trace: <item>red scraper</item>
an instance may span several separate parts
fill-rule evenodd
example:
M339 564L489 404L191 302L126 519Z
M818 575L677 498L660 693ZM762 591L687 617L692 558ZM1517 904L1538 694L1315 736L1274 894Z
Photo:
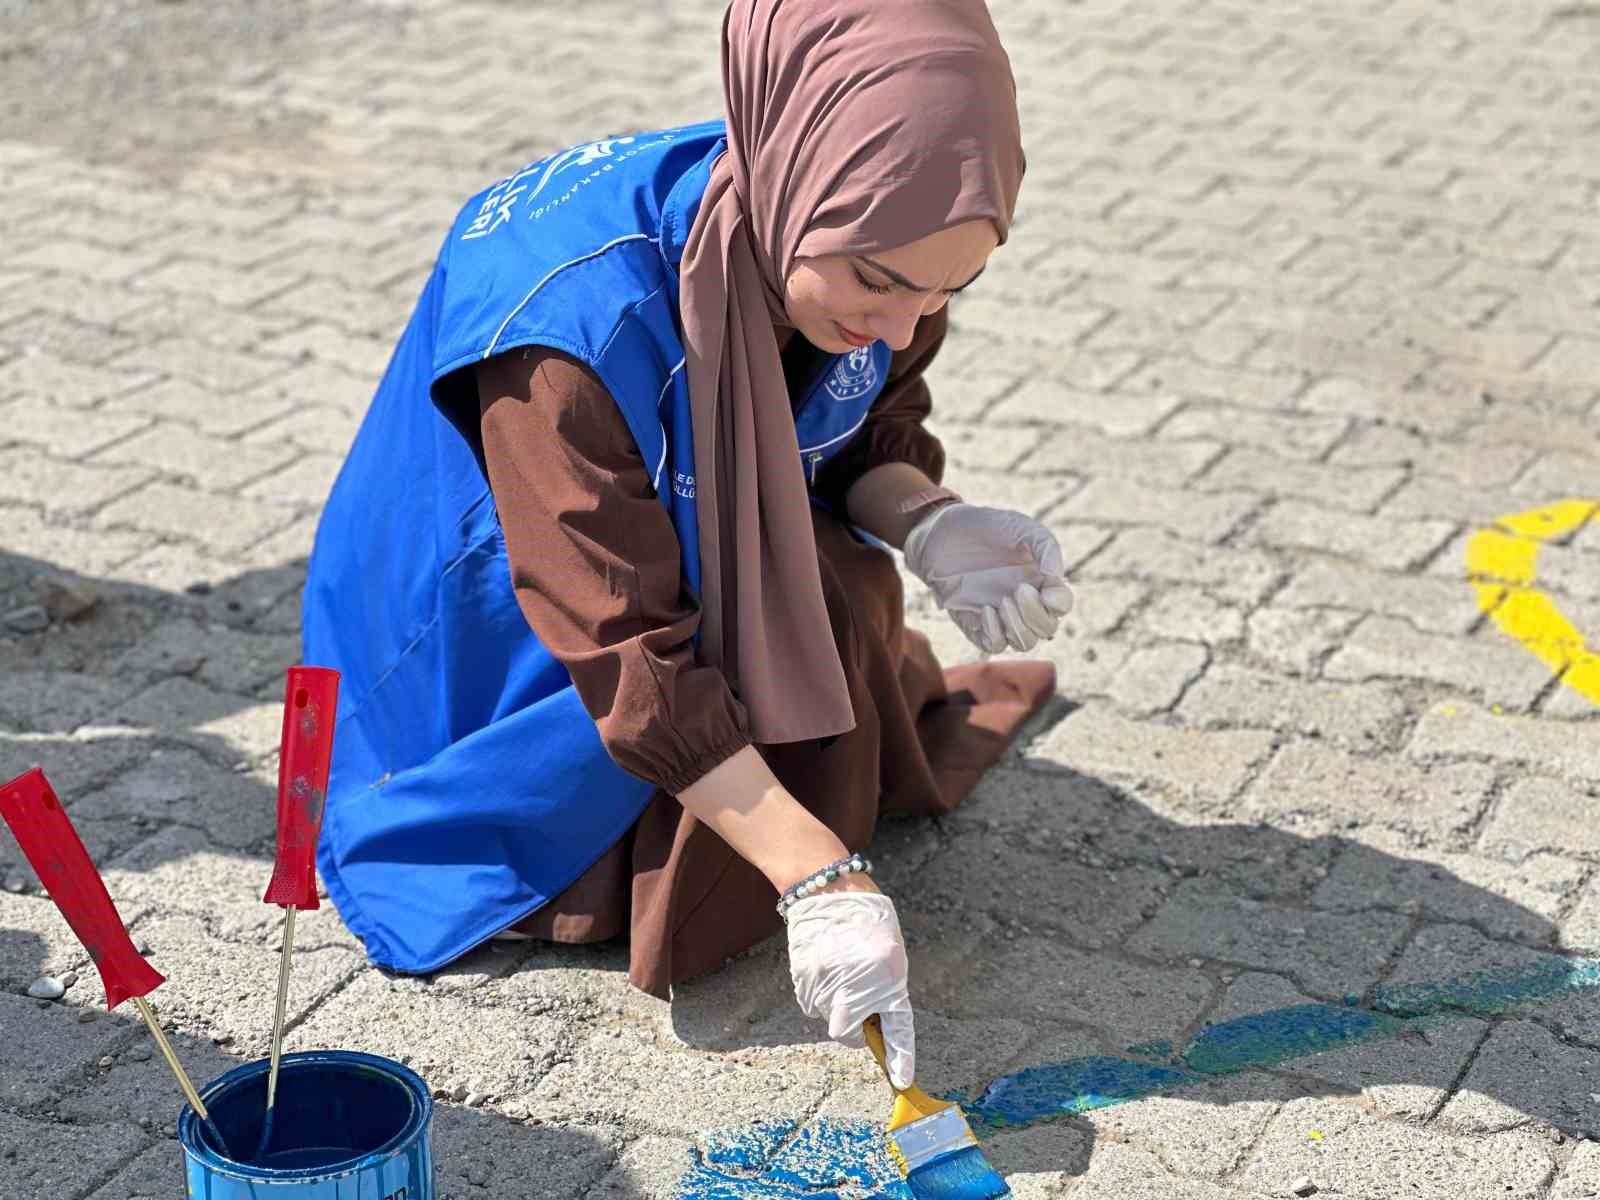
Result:
M277 809L277 850L273 874L262 901L286 909L263 1126L255 1157L258 1162L266 1155L271 1133L297 910L319 908L315 874L315 856L330 769L340 673L328 668L297 666L288 668L280 749Z
M108 1011L131 998L188 1100L224 1154L229 1152L195 1087L179 1061L144 996L166 981L136 950L100 876L42 769L33 768L0 787L0 812L46 890L99 970L105 988Z

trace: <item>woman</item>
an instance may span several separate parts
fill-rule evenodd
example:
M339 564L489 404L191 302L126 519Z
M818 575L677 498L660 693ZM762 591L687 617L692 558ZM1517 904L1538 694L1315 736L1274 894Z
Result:
M1054 688L1049 666L1025 663L941 673L924 638L906 630L894 561L851 527L895 547L982 650L1027 649L1054 632L1071 599L1054 539L1027 516L968 504L938 486L943 452L921 423L930 406L922 373L943 339L947 297L975 280L1009 228L1023 167L1010 67L982 3L967 0L734 0L723 25L725 122L593 142L536 162L471 201L454 225L322 515L305 596L305 659L342 670L340 718L319 862L330 896L376 962L400 971L429 972L496 934L581 942L631 933L631 981L658 996L787 925L796 998L839 1039L858 1044L863 1019L881 1012L897 1081L912 1079L913 1039L904 950L893 906L859 867L880 810L938 813L952 808Z

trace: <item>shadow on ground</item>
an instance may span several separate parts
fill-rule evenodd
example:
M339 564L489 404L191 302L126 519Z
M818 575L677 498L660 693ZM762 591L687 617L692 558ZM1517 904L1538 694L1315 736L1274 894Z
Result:
M1546 858L1520 866L1427 851L1402 814L1361 827L1241 825L1016 755L986 778L969 804L944 821L885 821L874 851L911 943L923 1082L972 1105L1001 1170L1083 1173L1098 1131L1136 1137L1171 1119L1174 1104L1265 1115L1286 1099L1363 1093L1382 1113L1429 1119L1465 1085L1490 1104L1476 1115L1484 1131L1530 1122L1571 1135L1600 1134L1592 1104L1600 1005L1571 1006L1558 990L1449 984L1472 973L1554 980L1576 960L1556 952L1556 901L1581 880L1581 864ZM206 958L227 1004L176 1003L181 1029L265 1025L278 919L257 898L270 856L281 673L295 658L300 563L242 575L195 594L71 576L35 559L0 556L0 600L15 608L49 575L98 594L88 615L0 645L0 775L45 766L133 930L160 966L174 943L180 966ZM445 1197L475 1186L514 1192L536 1171L549 1195L576 1194L604 1179L614 1192L659 1192L617 1164L623 1133L640 1134L637 1086L684 1046L729 1063L782 1074L820 1067L830 1084L812 1124L882 1117L886 1093L864 1053L832 1047L794 1008L778 939L656 1004L626 988L624 946L485 948L431 979L396 986L436 994L477 975L495 986L463 1001L493 1022L495 1005L564 994L579 1024L549 1068L567 1073L531 1123L484 1108L441 1106L436 1147ZM0 1124L48 1118L65 1138L94 1135L81 1169L119 1195L175 1188L177 1093L137 1024L117 1014L81 1026L74 1010L99 1005L98 982L48 904L35 896L0 896L0 1025L29 1033L0 1040ZM326 908L300 945L313 978L321 953L328 997L352 985L359 960ZM179 1036L196 1080L208 1080L239 1061L208 1039ZM65 1003L40 1008L18 993L41 973L78 974ZM625 1021L645 1030L637 1046L598 1059L587 1047ZM24 1144L0 1172L28 1180L60 1152ZM8 836L0 840L0 880L33 880ZM1493 1039L1510 1014L1524 1016L1503 1052ZM1196 1172L1231 1143L1191 1148ZM750 1195L763 1194L759 1163L747 1157ZM233 958L250 963L243 988Z

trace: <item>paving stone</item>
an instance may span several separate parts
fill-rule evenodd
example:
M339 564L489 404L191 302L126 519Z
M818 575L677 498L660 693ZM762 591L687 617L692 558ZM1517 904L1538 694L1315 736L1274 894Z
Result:
M141 1021L130 1016L131 1024L118 1044L111 1068L94 1070L93 1077L57 1103L57 1109L67 1120L90 1124L121 1119L152 1121L161 1126L174 1127L185 1100L167 1064ZM164 1015L164 987L149 998L175 1052L194 1084L201 1089L224 1073L240 1065L242 1060L213 1045L209 1039L198 1039L174 1030ZM160 1143L181 1162L181 1152L176 1140ZM271 991L256 1001L268 1005L266 1021L270 1022ZM103 1019L90 1029L106 1023Z
M1278 608L1269 605L1251 614L1247 628L1247 645L1252 657L1265 663L1281 673L1293 676L1310 676L1320 669L1320 665L1343 640L1359 618L1355 615L1324 610L1303 610Z
M1254 447L1284 458L1315 460L1321 458L1344 434L1349 422L1342 418L1287 412L1260 411L1219 404L1191 403L1161 426L1160 437L1176 439L1203 438Z
M39 504L49 515L78 516L91 512L139 488L154 476L142 467L92 466L49 458L28 447L14 447L0 452L0 500L26 504Z
M149 1140L136 1126L125 1121L84 1129L37 1121L0 1111L0 1144L14 1151L14 1157L7 1158L3 1172L16 1197L80 1195L114 1169L120 1161L137 1153Z
M1591 881L1571 911L1561 922L1558 943L1562 949L1583 951L1592 954L1600 954L1600 881Z
M129 908L147 907L186 913L216 922L228 921L241 908L253 919L264 913L270 921L278 917L260 903L258 892L271 876L271 858L216 848L203 830L186 825L174 825L154 834L102 864L102 876L127 920Z
M1567 1038L1591 1045L1600 1044L1600 1011L1594 981L1579 963L1525 946L1491 939L1461 924L1437 924L1420 928L1379 990L1380 1005L1403 1014L1421 1010L1450 1009L1488 1015L1509 1013L1535 1020Z
M1396 733L1406 714L1406 704L1392 689L1379 685L1341 685L1289 679L1230 666L1215 666L1187 690L1177 712L1187 723L1203 728L1250 726L1271 728L1365 748L1384 744Z
M42 895L15 895L0 891L0 994L21 995L41 975L61 977L90 965L87 954L78 942L55 905Z
M24 354L6 365L7 389L42 398L49 403L79 409L90 408L103 399L121 394L150 381L155 376L147 371L114 368L87 366L48 354Z
M88 1196L86 1200L156 1200L160 1197L181 1195L186 1189L185 1166L181 1148L176 1141L163 1139L138 1156L103 1185Z
M1087 635L1102 636L1111 632L1119 626L1130 611L1137 607L1148 594L1147 588L1135 583L1104 581L1081 582L1074 580L1074 607L1064 619L1062 628L1073 636Z
M120 441L97 455L94 461L133 464L154 468L169 478L175 477L210 491L221 492L230 491L287 463L293 456L293 449L219 440L172 422L162 422L144 432Z
M79 1007L62 1003L45 1004L22 995L0 994L0 1016L9 1035L0 1040L0 1102L13 1109L37 1106L53 1100L91 1065L130 1036L129 1019L105 1015L103 992L97 1003L100 1019L86 1025L78 1021ZM16 1145L5 1138L0 1145ZM9 1118L0 1111L0 1122Z
M1279 497L1299 497L1326 506L1355 513L1371 512L1404 478L1403 471L1387 468L1349 469L1280 458L1250 449L1234 449L1205 475L1199 486L1205 490L1236 489Z
M1028 456L1040 445L1039 431L1031 428L1008 428L985 425L981 427L943 424L937 421L929 421L928 426L940 440L951 464L960 469L1001 472L1013 470L1019 461ZM1051 474L1060 474L1071 470L1071 464L1049 456L1046 460Z
M1283 1053L1261 1054L1265 1063L1309 1089L1328 1088L1332 1094L1359 1093L1364 1104L1379 1115L1418 1120L1431 1116L1445 1100L1470 1056L1489 1028L1483 1021L1446 1016L1430 1017L1397 1024L1398 1034L1354 1041L1347 1045L1310 1054L1293 1055L1294 1015L1313 1002L1278 976L1246 973L1236 977L1207 1021L1208 1027L1248 1017L1260 1021L1277 1016L1283 1020L1262 1025L1263 1048L1280 1049L1266 1040L1274 1029L1286 1031Z
M1495 773L1481 764L1461 763L1425 768L1402 762L1376 760L1310 742L1296 741L1284 747L1253 784L1242 807L1244 812L1260 820L1323 833L1366 827L1389 827L1405 833L1431 849L1450 847L1465 850L1469 833L1487 804Z
M244 488L243 496L279 504L307 507L320 505L326 500L343 461L340 457L302 452L289 464L274 470Z
M1181 1196L1186 1200L1265 1200L1256 1192L1244 1193L1203 1181L1184 1178L1171 1173L1157 1154L1147 1150L1112 1142L1100 1142L1095 1147L1087 1169L1069 1194L1097 1200L1145 1200L1153 1195Z
M1054 381L1025 377L1022 382L996 403L986 415L996 420L1010 422L1066 422L1086 426L1112 438L1136 437L1147 433L1182 404L1182 397L1170 392L1137 392L1117 391L1109 393L1079 390Z
M285 1037L285 1049L351 1048L387 1056L409 1065L433 1088L459 1086L502 1099L529 1094L544 1072L540 1065L547 1051L566 1053L571 1037L557 1020L507 1007L485 1010L448 995L437 996L395 986L376 971L365 970ZM569 1104L563 1117L574 1119L577 1107Z
M1221 1080L1207 1081L1170 1096L1154 1096L1134 1104L1117 1105L1088 1112L1084 1119L1105 1142L1110 1137L1137 1145L1159 1145L1163 1163L1187 1178L1219 1180L1238 1163L1284 1100L1293 1095L1293 1089L1269 1075L1247 1072Z
M1197 642L1211 647L1239 639L1244 631L1244 615L1238 607L1218 601L1207 592L1193 589L1168 588L1137 616L1137 626L1160 638Z
M1582 725L1546 719L1498 715L1469 704L1450 701L1432 704L1416 727L1408 751L1414 757L1425 761L1440 756L1486 757L1494 761L1534 765L1541 770L1555 772L1565 778L1587 784L1600 783L1600 725Z
M538 1083L533 1096L535 1111L569 1121L576 1111L616 1120L627 1120L650 1131L691 1135L703 1130L745 1123L754 1111L768 1118L799 1118L815 1107L825 1093L826 1073L818 1068L791 1065L784 1069L739 1066L708 1055L689 1052L650 1055L647 1061L642 1052L652 1045L629 1029L597 1032L575 1050L572 1062L557 1065ZM660 1087L675 1098L673 1105L642 1112L637 1102L640 1092Z
M1134 650L1116 673L1108 693L1122 711L1135 716L1146 716L1171 709L1206 668L1209 656L1203 647L1185 643L1171 642Z
M555 1126L526 1126L487 1110L440 1104L435 1110L433 1138L438 1194L467 1196L484 1192L514 1195L537 1179L541 1194L573 1197L584 1195L611 1167L623 1142L618 1129L581 1124Z
M1360 466L1388 466L1411 467L1426 475L1444 476L1458 483L1486 487L1507 486L1522 472L1535 455L1528 447L1490 443L1451 444L1393 425L1366 424L1339 445L1327 458L1330 463Z
M1285 972L1311 995L1330 998L1359 993L1372 984L1408 926L1408 920L1390 914L1368 913L1355 917L1279 907L1228 894L1206 880L1181 882L1153 921L1126 943L1134 952L1161 958L1200 957L1237 965Z
M1373 420L1397 419L1404 427L1419 429L1431 435L1450 434L1481 414L1481 405L1477 397L1436 389L1401 390L1355 379L1332 377L1316 383L1299 398L1299 405L1308 411Z
M155 735L186 741L215 758L239 760L266 754L277 748L281 736L282 703L270 704L254 703L211 690L184 678L167 678L135 696L106 717L108 722L123 725Z
M1311 899L1317 907L1354 911L1376 906L1405 912L1420 911L1436 919L1476 924L1494 936L1537 943L1549 943L1564 900L1576 890L1584 875L1583 865L1546 855L1531 858L1516 866L1470 855L1443 853L1430 847L1425 859L1413 858L1419 848L1406 836L1376 829L1363 831L1359 841L1349 843Z
M1351 513L1330 514L1324 505L1295 501L1277 502L1249 529L1250 540L1276 547L1312 549L1371 564L1382 569L1406 570L1430 558L1456 532L1457 524L1445 521L1398 521L1388 517L1372 517Z
M1077 1177L1082 1176L1096 1152L1093 1133L1079 1122L1055 1121L1022 1130L1001 1132L984 1138L983 1152L991 1167L1003 1176L1014 1200L1044 1200L1069 1194Z
M1576 1146L1550 1194L1552 1200L1591 1200L1600 1195L1600 1142L1586 1141Z
M1548 684L1551 672L1528 652L1501 641L1442 637L1418 632L1405 622L1373 616L1362 622L1323 668L1327 678L1360 681L1390 679L1427 681L1457 688L1483 700L1515 710L1525 710Z
M941 904L948 910L983 908L1001 920L1021 921L1027 927L1059 929L1078 942L1089 936L1110 944L1142 922L1142 909L1157 902L1159 884L1166 882L1164 871L1133 867L1119 870L1109 878L1106 871L1050 856L1022 852L996 837L966 835L955 838L946 850L919 871L915 882L917 902Z
M675 1200L679 1193L679 1182L694 1162L695 1148L689 1140L655 1136L645 1136L631 1140L621 1153L611 1171L596 1184L590 1194L605 1200Z
M49 519L29 509L9 508L5 510L7 550L12 556L25 556L50 563L57 568L68 569L93 578L113 576L117 567L150 547L156 539L146 534L78 529L53 518Z
M52 733L66 733L106 717L137 688L136 684L79 672L59 671L17 671L0 679L0 712L12 728Z
M239 404L218 404L216 390L189 379L168 378L144 387L121 390L103 404L103 411L120 414L135 414L146 418L171 420L190 424L203 434L215 437L231 437L290 412L291 402L288 398L255 390L242 397Z
M1470 1140L1373 1118L1352 1105L1308 1097L1288 1103L1271 1122L1238 1183L1272 1195L1288 1195L1290 1182L1307 1174L1330 1194L1370 1197L1374 1200L1403 1197L1409 1200L1456 1200L1460 1197L1493 1195L1531 1200L1541 1195L1554 1167L1547 1146L1525 1134L1514 1133Z
M1131 483L1171 488L1195 476L1220 453L1221 446L1197 441L1171 442L1109 438L1088 429L1069 429L1051 434L1021 466L1024 472L1067 472L1090 477L1104 474ZM1103 503L1121 512L1131 511L1130 501L1113 491L1105 494ZM1212 518L1219 521L1225 517L1227 500ZM1207 485L1206 491L1221 490L1220 486ZM994 432L985 428L983 437L992 437Z
M1545 1029L1528 1021L1508 1021L1493 1028L1454 1095L1439 1113L1439 1124L1468 1133L1490 1133L1527 1126L1552 1127L1571 1137L1600 1137L1600 1105L1589 1098L1600 1091L1600 1052L1566 1045Z
M1586 858L1592 861L1600 860L1600 797L1575 790L1551 779L1526 778L1515 781L1498 803L1479 843L1486 852L1514 859L1543 850Z
M1425 633L1463 635L1479 621L1480 611L1470 590L1457 581L1385 574L1348 564L1318 561L1305 564L1296 570L1286 587L1274 596L1273 604L1289 608L1314 608L1329 607L1360 612L1371 612L1407 621Z
M1128 720L1091 705L1077 710L1052 729L1033 750L1045 762L1096 777L1149 781L1161 792L1220 801L1236 793L1253 766L1264 759L1272 746L1272 736L1265 733L1176 729Z
M1176 490L1143 483L1118 475L1093 479L1081 490L1072 495L1058 511L1058 515L1117 525L1156 525L1184 538L1210 542L1221 541L1260 502L1258 497L1242 493L1208 493Z
M282 682L286 669L300 660L300 640L297 635L248 633L217 624L203 625L186 617L164 622L114 663L113 669L119 677L153 681L174 674L190 675L216 690L237 695L250 695L270 681Z
M7 439L41 447L50 455L60 458L78 458L129 436L147 425L149 420L138 415L91 411L75 411L69 416L61 410L34 398L24 398L0 405L0 426L6 430Z
M208 549L225 554L240 552L288 522L283 509L265 502L209 493L165 483L153 483L104 507L98 515L97 522L106 527L126 526L167 537L196 538Z
M1009 941L996 939L992 931L957 932L942 922L938 932L918 942L912 980L921 1004L951 1017L977 1019L1010 1019L1095 1025L1119 1045L1177 1037L1199 1014L1212 989L1209 978L1185 966L1159 968L1130 963L1105 955L1090 955L1069 948L1054 937L1035 936Z
M68 809L76 814L75 804L78 797L104 784L148 753L148 747L142 740L123 731L91 726L71 735L0 733L0 774L9 779L34 766L45 767L52 784Z
M1255 551L1199 546L1176 538L1161 531L1135 528L1120 532L1113 543L1095 557L1084 571L1087 579L1128 578L1163 583L1180 583L1206 588L1222 599L1247 604L1260 600L1279 576L1279 569L1267 555Z

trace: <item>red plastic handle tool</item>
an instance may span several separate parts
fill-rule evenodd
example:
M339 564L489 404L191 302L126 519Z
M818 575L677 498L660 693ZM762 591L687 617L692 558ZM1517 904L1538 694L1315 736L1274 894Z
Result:
M138 954L99 874L42 770L35 767L0 787L0 812L45 888L96 965L104 983L108 1011L130 997L142 997L163 983L165 979Z
M288 668L281 742L277 811L277 848L273 874L263 900L267 903L304 910L319 908L315 876L315 852L322 819L331 760L340 673L328 668L297 666Z

